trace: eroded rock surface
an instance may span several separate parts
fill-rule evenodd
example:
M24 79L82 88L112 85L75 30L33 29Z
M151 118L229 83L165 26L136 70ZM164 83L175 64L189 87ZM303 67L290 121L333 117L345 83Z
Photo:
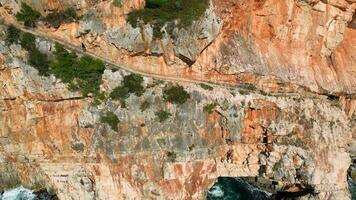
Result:
M309 199L351 199L347 187L347 170L351 163L350 154L354 153L356 126L356 105L354 97L356 85L355 0L324 1L280 0L247 1L221 0L212 2L205 15L186 29L176 29L170 34L164 34L161 39L153 38L152 26L146 23L136 29L126 22L125 16L130 10L144 8L144 0L124 1L121 7L113 7L110 1L25 1L44 14L74 6L83 17L79 21L61 25L58 29L50 28L40 23L34 31L51 38L59 39L75 46L85 45L86 50L113 62L147 73L198 80L232 83L234 87L215 86L213 90L203 89L200 85L191 83L180 83L192 96L184 105L176 105L165 102L161 96L164 86L176 83L160 81L145 77L145 93L140 98L132 94L126 101L126 107L122 107L120 102L108 98L103 104L94 106L92 99L70 90L55 76L41 77L34 68L25 64L27 53L18 45L7 46L4 41L0 42L0 169L8 175L0 175L0 189L21 183L31 186L41 183L55 190L60 199L204 199L208 190L219 176L244 177L259 177L275 183L275 190L294 192L304 187L312 187L315 192ZM113 89L121 84L125 71L105 70L101 90L108 96ZM16 24L14 14L19 10L19 1L1 0L0 15L5 22ZM101 116L108 111L113 112L120 120L117 131L100 121ZM53 45L50 41L37 40L38 48L51 56ZM169 111L173 116L161 124L157 119L156 112L161 109ZM218 104L211 114L205 111L203 107L213 103ZM152 105L143 112L139 106L147 99ZM240 82L255 83L237 86Z
M126 100L126 107L122 107L120 102L109 99L97 106L92 104L92 99L81 97L80 93L72 93L55 77L40 77L35 69L25 64L26 54L18 45L7 46L1 42L0 101L0 147L1 169L11 169L8 174L17 177L26 185L33 185L40 182L55 191L59 199L204 199L208 190L219 176L245 177L256 176L275 181L279 190L294 191L296 185L309 186L313 187L316 193L312 198L329 199L350 199L346 181L347 171L351 161L346 147L352 140L353 121L333 100L328 100L325 96L296 94L269 95L251 86L236 87L230 89L218 86L210 90L195 84L181 83L192 97L181 106L165 102L162 97L162 91L165 86L173 83L144 78L145 93L140 97L132 95ZM120 84L127 72L106 70L103 75L104 83L100 89L107 94ZM117 132L100 121L100 117L107 111L114 112L120 121ZM155 114L160 109L169 111L172 115L167 121L159 122ZM210 113L203 110L205 106L215 102L218 106ZM140 106L147 99L152 105L143 112Z

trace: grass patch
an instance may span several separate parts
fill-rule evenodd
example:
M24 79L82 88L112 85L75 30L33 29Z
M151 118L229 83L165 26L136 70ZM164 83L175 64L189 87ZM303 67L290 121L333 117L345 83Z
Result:
M155 114L157 117L158 121L162 123L163 122L167 120L171 115L172 117L172 114L167 111L163 110L161 110L155 113Z
M201 88L202 88L206 90L212 91L214 88L212 86L202 83L200 84Z
M186 102L190 97L190 95L187 91L186 92L182 86L175 85L177 86L173 86L164 88L163 93L163 99L171 103L178 104L182 104Z
M54 12L49 14L45 17L43 19L44 22L46 22L52 26L52 27L57 28L62 24L65 23L69 23L79 19L76 12L74 8L69 8L64 11L58 12Z
M128 15L127 20L133 27L137 27L138 20L142 20L145 24L149 23L153 26L154 32L154 37L161 38L163 34L161 31L162 27L166 24L170 25L169 32L172 32L173 28L171 25L176 25L181 28L185 28L191 26L192 22L196 20L203 15L207 8L208 8L209 2L208 0L146 0L146 5L144 9L131 11ZM177 22L177 24L174 23Z
M24 22L24 25L28 27L35 27L36 25L37 20L41 17L41 14L37 11L32 8L32 7L27 4L23 2L21 4L21 10L16 14L16 18L19 22L20 21Z
M108 112L106 113L102 116L101 117L100 119L101 123L105 123L109 125L110 126L112 130L117 131L118 131L118 125L120 122L120 121L116 115L114 115L116 114L112 112Z
M214 112L216 107L218 104L216 103L212 103L208 104L203 107L203 111L209 113L210 114Z

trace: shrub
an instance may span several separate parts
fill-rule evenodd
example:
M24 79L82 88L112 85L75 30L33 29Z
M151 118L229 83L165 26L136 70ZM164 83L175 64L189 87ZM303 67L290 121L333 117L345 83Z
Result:
M49 61L47 55L39 51L36 46L35 40L35 36L30 33L25 32L21 34L20 38L20 43L22 47L23 48L27 50L29 54L28 63L30 65L37 69L39 73L39 75L43 75L45 76L49 75Z
M84 56L79 59L79 61L75 62L73 66L78 87L81 89L82 93L86 96L90 93L96 95L98 94L100 90L100 86L102 82L102 75L105 69L105 66L103 62L97 59L95 59L89 56Z
M214 88L212 86L202 83L200 84L201 88L202 88L206 90L208 90L212 91Z
M23 21L25 26L31 27L35 27L35 24L37 20L41 17L41 14L25 3L23 1L21 5L21 9L16 15L16 19L19 21Z
M76 54L72 52L67 51L61 44L56 43L55 46L54 57L55 55L55 60L50 63L50 72L53 73L56 77L61 78L62 81L66 83L71 83L71 88L74 89L76 88L79 89L76 84L72 82L75 77L75 72L73 68L75 62L76 62L77 58Z
M64 11L60 12L54 12L49 14L45 17L42 20L50 24L52 27L57 28L62 24L65 23L69 23L74 21L78 19L78 17L74 8L69 8Z
M142 85L143 79L140 75L132 74L125 76L121 86L118 87L113 90L110 94L110 96L112 99L119 100L121 101L121 105L124 109L126 107L125 104L125 99L129 97L131 93L133 93L137 96L141 96L144 93L145 89Z
M29 61L28 59L29 64L37 69L39 73L39 75L46 76L50 75L49 74L49 61L47 55L41 52L36 48L31 51L30 50L29 57Z
M243 83L245 84L238 85L242 88L248 90L253 90L251 91L256 90L257 90L256 86L252 84L248 83Z
M127 19L129 23L135 27L137 27L137 22L139 19L144 21L145 24L149 23L153 25L154 33L154 37L162 37L161 28L166 24L173 24L178 21L178 27L184 28L190 26L193 21L198 19L199 17L203 15L209 4L209 0L147 0L145 8L140 10L135 10L130 12Z
M109 125L110 126L112 130L117 131L118 131L118 123L120 123L120 121L116 115L114 115L116 114L112 112L108 112L106 113L102 116L101 117L100 119L101 123L105 123Z
M186 102L190 97L190 94L187 93L182 86L178 86L172 86L168 88L165 88L163 92L163 96L164 100L173 103L178 104L182 104Z
M161 110L155 113L155 114L157 117L160 123L161 121L161 123L167 120L172 114L164 110Z
M122 1L123 0L115 0L111 3L116 7L122 7L123 6Z
M7 29L6 40L5 40L7 44L10 44L17 43L20 37L20 33L21 31L14 26L13 25L9 25Z
M174 162L176 160L177 156L175 152L173 151L168 151L166 154L168 158L171 162Z
M129 91L128 88L120 86L121 87L116 87L110 94L110 96L112 99L119 100L128 98L130 94L129 95Z
M209 113L209 114L213 113L213 112L215 109L217 105L217 103L211 103L209 104L208 104L203 107L203 111Z
M56 77L61 78L63 82L67 83L71 83L71 87L72 89L76 88L80 89L84 96L86 96L90 93L96 96L100 94L100 86L102 82L102 75L105 69L105 66L103 62L97 59L95 59L89 56L82 56L79 60L76 55L76 54L72 52L68 52L63 46L57 43L55 46L56 49L54 53L55 57L54 61L50 63L50 70Z
M36 49L36 45L35 40L36 39L34 35L30 33L25 32L25 33L22 34L20 41L21 46L25 49L31 53L32 50Z
M125 75L123 82L124 87L128 88L128 89L130 93L134 93L137 96L141 96L144 92L145 90L143 86L142 85L143 80L142 76L135 74L131 74L126 76Z
M151 105L151 103L147 100L146 100L141 104L140 109L142 112L149 108Z

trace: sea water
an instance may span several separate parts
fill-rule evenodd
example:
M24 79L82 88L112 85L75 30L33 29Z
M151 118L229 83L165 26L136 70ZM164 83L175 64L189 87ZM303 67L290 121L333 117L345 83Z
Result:
M271 199L272 194L265 191L259 189L251 185L240 178L224 177L219 177L217 182L214 185L208 192L207 200L267 200Z

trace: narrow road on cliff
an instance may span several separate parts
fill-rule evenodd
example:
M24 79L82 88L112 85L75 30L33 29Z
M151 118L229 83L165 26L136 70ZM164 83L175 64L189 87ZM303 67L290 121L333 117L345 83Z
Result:
M139 70L134 69L128 66L120 64L118 64L108 58L96 55L94 52L90 52L90 50L82 51L84 50L80 47L74 45L65 41L57 39L58 38L52 38L48 37L45 33L38 31L34 29L29 29L17 24L11 24L13 25L19 29L24 32L30 33L40 38L42 38L49 41L56 42L63 45L68 49L77 53L90 56L98 59L101 60L106 63L117 67L117 68L125 70L132 73L139 74L143 76L159 79L168 81L179 82L184 82L198 84L204 84L212 86L222 86L228 88L234 88L239 85L237 84L231 84L214 82L208 81L196 80L179 77L156 74L143 72ZM10 25L8 24L5 22L6 25Z
M194 79L190 79L181 77L157 74L144 72L133 68L126 65L116 63L108 58L101 56L97 55L93 52L87 49L83 51L82 47L74 45L68 42L55 38L48 37L44 32L39 31L35 29L31 29L27 28L22 25L16 24L12 24L19 29L24 32L30 33L38 37L48 41L56 42L63 45L68 49L75 52L83 55L87 55L93 57L113 66L117 67L117 69L127 70L126 71L144 76L162 80L164 81L179 82L191 83L196 84L203 84L208 85L212 87L217 86L226 88L231 89L235 89L239 87L243 87L244 83L228 83L220 81L214 82ZM287 96L300 96L301 94L297 92L275 92L273 93L269 93L269 95L274 96L282 95ZM11 25L5 21L4 22L5 25ZM321 94L313 93L318 95L323 95ZM260 88L256 90L261 91ZM309 90L305 92L310 92Z

